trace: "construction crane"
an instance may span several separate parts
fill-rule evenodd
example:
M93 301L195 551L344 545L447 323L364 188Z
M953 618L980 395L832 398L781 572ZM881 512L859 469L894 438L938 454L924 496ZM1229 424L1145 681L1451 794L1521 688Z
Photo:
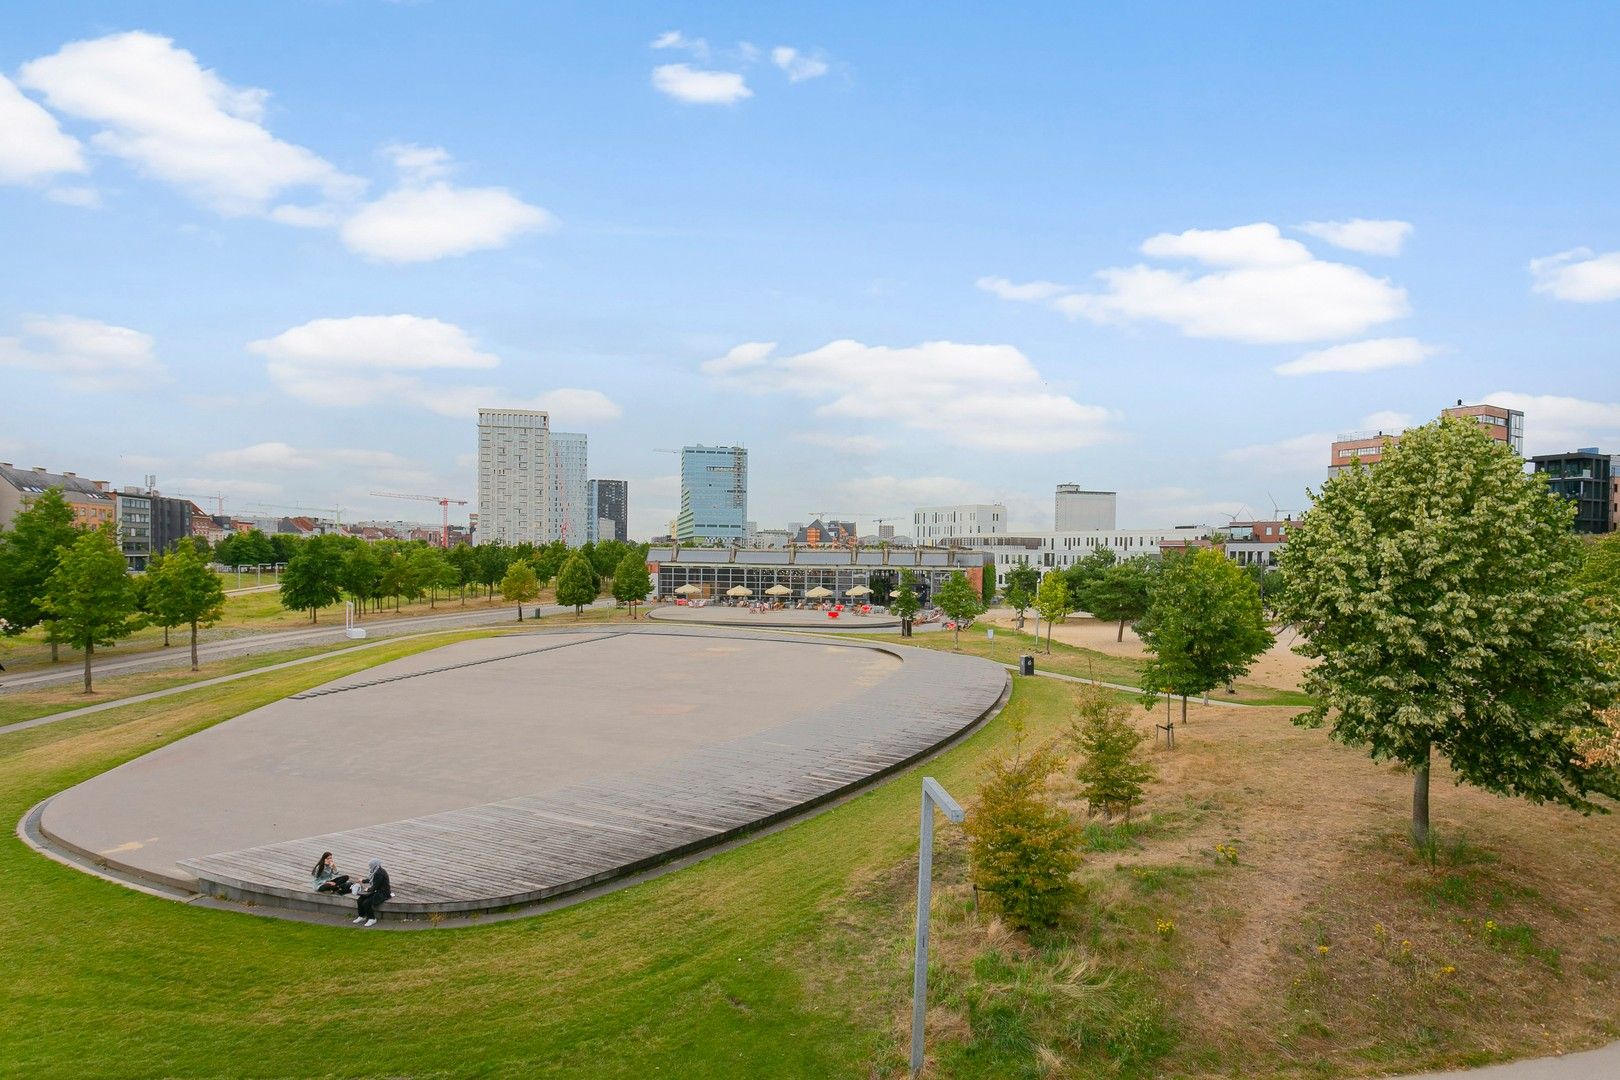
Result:
M336 524L341 525L341 518L344 508L332 508L291 505L257 503L252 505L260 508L275 509L288 509L312 512L332 515Z
M377 497L381 497L432 502L436 503L442 508L441 548L449 549L449 532L448 511L449 505L467 506L469 501L438 496L398 493L374 492L369 493Z
M216 516L225 516L223 507L225 496L222 492L208 495L196 495L178 494L172 497L187 499L200 505L209 500L216 502Z

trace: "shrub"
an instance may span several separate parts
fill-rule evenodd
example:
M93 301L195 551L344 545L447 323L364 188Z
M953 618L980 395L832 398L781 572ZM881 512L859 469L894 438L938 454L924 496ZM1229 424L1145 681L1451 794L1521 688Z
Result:
M1130 724L1128 706L1100 687L1087 687L1079 693L1076 715L1069 725L1068 739L1082 757L1076 774L1092 813L1106 816L1123 813L1128 821L1132 807L1141 800L1144 785L1155 777L1153 767L1141 758L1139 750L1146 737Z
M1019 748L1009 757L994 761L965 825L969 837L973 879L978 888L989 896L1011 926L1024 931L1053 927L1079 892L1071 874L1078 868L1080 831L1047 791L1047 780L1059 765L1059 758L1047 748L1025 756Z

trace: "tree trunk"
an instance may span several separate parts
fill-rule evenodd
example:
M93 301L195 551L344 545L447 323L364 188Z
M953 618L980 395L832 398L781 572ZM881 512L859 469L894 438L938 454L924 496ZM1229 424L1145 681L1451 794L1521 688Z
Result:
M191 633L190 647L191 661L191 670L198 671L198 626L196 621L192 621L190 625Z
M83 681L84 693L88 694L92 692L92 668L93 642L88 642L84 651Z
M1413 795L1411 821L1412 842L1419 847L1426 846L1430 838L1429 791L1430 781L1430 749L1426 744L1423 763L1413 774Z
M50 643L51 653L51 663L55 664L59 662L59 643L53 639Z
M1049 618L1048 623L1048 630L1045 653L1050 654L1051 652L1051 646L1053 622Z
M163 628L164 634L164 640L163 644L164 648L170 647L170 627L166 624Z
M1183 694L1181 696L1181 722L1184 726L1187 722L1187 695Z
M521 601L517 606L518 621L521 623L523 620L523 607Z
M1118 628L1116 639L1117 642L1122 642L1123 635L1123 631L1126 622L1125 618L1120 618Z

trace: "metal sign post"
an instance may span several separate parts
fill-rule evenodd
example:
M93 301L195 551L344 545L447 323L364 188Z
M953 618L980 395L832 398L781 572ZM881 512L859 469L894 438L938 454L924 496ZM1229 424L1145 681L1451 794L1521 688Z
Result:
M933 844L933 815L936 808L945 814L950 822L960 824L966 815L959 805L933 777L924 777L922 784L915 958L914 967L914 993L910 1071L914 1078L923 1067L931 893L931 875Z

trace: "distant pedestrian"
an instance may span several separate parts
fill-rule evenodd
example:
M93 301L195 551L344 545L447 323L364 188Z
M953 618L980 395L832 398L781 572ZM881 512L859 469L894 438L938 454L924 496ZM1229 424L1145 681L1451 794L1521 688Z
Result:
M357 902L358 916L353 920L355 924L363 924L367 927L375 925L379 907L391 897L390 879L380 860L373 858L369 864L369 874L362 884Z

